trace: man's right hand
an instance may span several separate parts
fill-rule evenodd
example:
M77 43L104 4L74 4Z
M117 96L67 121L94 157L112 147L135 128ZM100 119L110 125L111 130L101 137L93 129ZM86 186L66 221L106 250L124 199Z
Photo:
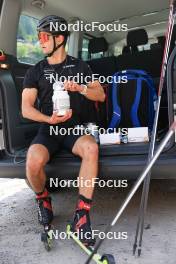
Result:
M66 121L71 118L72 114L72 110L68 110L66 114L63 116L57 116L57 113L53 112L52 116L49 117L47 121L47 123L51 124L52 125L59 124L57 123L62 123Z

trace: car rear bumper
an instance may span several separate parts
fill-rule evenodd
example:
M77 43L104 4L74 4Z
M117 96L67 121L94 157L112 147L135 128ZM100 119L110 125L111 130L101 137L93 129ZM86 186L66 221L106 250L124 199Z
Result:
M147 155L138 155L136 156L122 156L104 157L100 158L99 163L99 177L107 179L119 178L120 179L136 179L143 170L146 165L147 161ZM81 162L79 158L74 157L72 158L60 158L54 159L51 163L46 166L46 172L48 177L58 178L63 179L75 179L78 175ZM170 153L166 153L161 155L159 159L154 166L152 170L152 179L176 179L176 155L173 151ZM18 164L14 164L12 158L7 157L0 161L0 178L25 178L25 163L24 161Z

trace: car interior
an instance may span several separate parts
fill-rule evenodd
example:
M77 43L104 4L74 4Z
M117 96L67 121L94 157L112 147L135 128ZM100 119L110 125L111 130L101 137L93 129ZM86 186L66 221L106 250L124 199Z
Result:
M105 23L114 22L128 25L128 31L110 32L72 32L67 43L68 49L68 54L85 60L90 66L93 72L105 76L110 76L119 71L130 69L140 69L145 71L153 78L157 93L159 84L164 49L165 39L169 9L168 8L168 1L162 0L150 1L152 0L144 1L136 0L132 1L122 0L116 1L112 0L108 1L108 9L106 0L99 1L93 0L85 2L77 0L75 5L70 5L70 0L60 1L49 0L49 2L42 0L6 0L1 1L0 42L0 47L4 52L6 56L6 61L0 61L1 68L0 71L0 104L4 145L6 153L11 156L18 154L24 156L31 141L37 132L39 124L30 120L23 118L21 112L21 103L22 85L25 74L28 68L32 66L31 62L22 61L18 56L17 42L21 41L24 46L26 44L25 39L20 39L18 34L20 19L21 16L36 19L36 21L46 15L53 14L65 17L69 21L83 20L85 23L95 21ZM166 88L166 81L163 93L159 117L158 134L158 142L164 136L173 120L174 116L173 83ZM128 143L128 144L100 146L100 156L129 155L147 153L149 144L147 143ZM112 107L110 103L108 108L106 103L111 101L111 86L105 83L106 92L106 101L103 103L99 103L101 126L107 128L109 122L112 115ZM64 157L74 157L65 150L55 158ZM170 52L173 50L175 42L176 28L175 26ZM171 147L173 142L167 147ZM35 106L38 107L37 101Z

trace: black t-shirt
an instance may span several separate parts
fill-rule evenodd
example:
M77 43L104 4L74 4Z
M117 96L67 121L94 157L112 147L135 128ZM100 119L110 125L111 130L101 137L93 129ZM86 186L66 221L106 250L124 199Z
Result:
M71 56L67 55L66 59L62 63L50 65L46 59L39 62L28 70L25 76L23 84L23 88L36 88L38 91L38 96L40 107L41 112L47 115L52 115L53 111L52 94L53 96L53 84L55 81L67 79L68 81L68 78L72 79L70 76L74 77L79 75L80 78L75 79L77 83L82 84L86 83L84 82L86 76L91 81L92 72L88 64L82 61ZM70 100L70 107L73 112L72 118L65 122L60 124L60 126L65 127L71 127L75 125L90 121L89 115L93 114L94 108L94 102L86 98L78 92L69 92Z

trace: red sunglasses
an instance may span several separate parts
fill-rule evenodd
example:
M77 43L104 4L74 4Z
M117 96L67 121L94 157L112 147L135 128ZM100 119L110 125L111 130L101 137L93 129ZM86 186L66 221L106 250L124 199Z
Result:
M40 40L42 44L48 41L49 41L49 37L52 35L45 32L39 32L38 35L39 42Z

